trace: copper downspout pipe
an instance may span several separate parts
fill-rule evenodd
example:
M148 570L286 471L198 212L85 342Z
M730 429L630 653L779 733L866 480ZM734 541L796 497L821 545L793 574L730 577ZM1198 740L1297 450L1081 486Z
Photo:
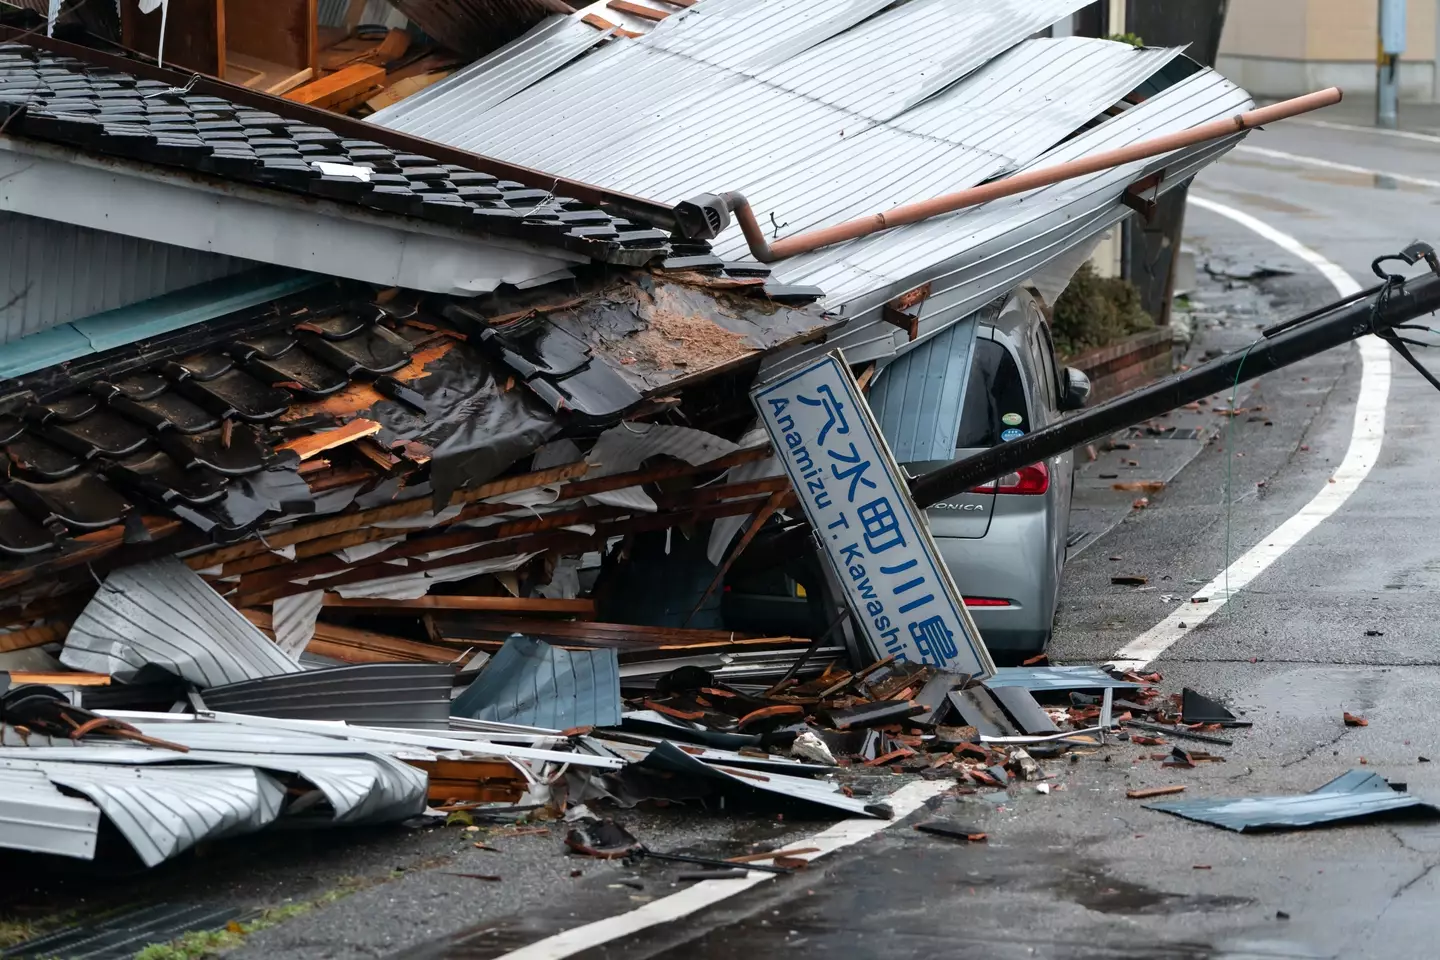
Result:
M1339 103L1343 97L1341 89L1334 87L1139 143L1052 166L1023 173L925 201L904 205L878 214L792 236L770 244L747 200L739 191L719 194L738 221L753 255L760 261L767 263L811 252L824 247L966 208L1228 136Z

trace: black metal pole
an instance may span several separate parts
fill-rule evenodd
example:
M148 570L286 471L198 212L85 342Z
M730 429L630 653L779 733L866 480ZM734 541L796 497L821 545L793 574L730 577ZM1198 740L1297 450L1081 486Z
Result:
M1251 346L1081 412L1025 436L925 474L911 483L912 495L921 509L1032 464L1110 435L1119 430L1300 361L1371 333L1381 332L1440 309L1440 277L1428 275L1393 288L1386 297L1378 293L1340 305L1300 324L1279 326Z
M922 509L1024 467L1108 436L1117 431L1308 358L1368 334L1388 332L1392 327L1440 310L1440 276L1429 274L1385 291L1383 286L1339 301L1329 307L1271 327L1249 347L1076 414L1030 434L920 476L911 482L912 497ZM782 562L806 549L809 538L808 524L800 523L778 532L765 543L757 543L737 565L744 570L760 569Z

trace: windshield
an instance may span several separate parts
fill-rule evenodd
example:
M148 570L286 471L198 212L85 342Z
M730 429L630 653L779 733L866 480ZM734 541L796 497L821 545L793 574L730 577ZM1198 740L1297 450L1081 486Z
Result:
M1004 441L1029 432L1030 424L1024 387L1018 365L1010 351L999 342L982 338L975 341L973 361L958 434L957 449L995 446Z

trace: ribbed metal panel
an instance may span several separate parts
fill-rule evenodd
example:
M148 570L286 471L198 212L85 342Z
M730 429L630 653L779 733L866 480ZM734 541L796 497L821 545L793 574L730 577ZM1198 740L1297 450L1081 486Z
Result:
M256 267L254 262L8 212L0 212L0 344L71 321Z
M214 688L204 694L206 706L227 712L297 719L336 720L384 727L447 729L455 669L450 664L372 663L341 666L256 680Z
M617 653L612 649L568 650L518 635L509 639L483 670L479 678L454 701L452 710L455 716L560 729L582 726L614 726L622 719Z
M169 557L112 571L73 624L59 659L73 669L111 674L120 681L130 680L147 664L159 665L204 688L298 671L302 669L178 558Z
M1119 199L1127 186L1151 172L1165 170L1161 194L1183 183L1230 149L1239 138L1231 138L1066 182L970 210L897 229L785 262L782 266L787 281L818 284L844 302L845 314L855 318L823 344L767 363L761 375L768 378L803 363L814 353L841 347L851 363L879 359L913 348L904 333L879 318L885 301L923 282L932 284L920 323L921 337L932 335L991 301L1081 243L1102 234L1130 214ZM1045 167L1103 149L1118 147L1239 113L1253 105L1247 94L1218 74L1205 69L1114 119L1065 143L1033 164ZM873 283L875 277L899 277L885 284Z
M406 20L405 16L386 0L367 0L359 21L362 24L380 24L393 28L404 27ZM350 0L318 0L317 20L320 25L335 27L345 27Z
M954 452L974 348L978 319L973 317L966 321L955 324L884 368L866 398L896 461L903 463L952 459Z
M1043 162L1049 163L1212 119L1249 101L1241 91L1207 70L1045 155L1131 91L1142 87L1174 60L1178 50L1142 50L1093 38L1025 39L1084 4L1068 0L918 0L894 5L861 0L816 6L803 0L709 0L668 18L646 37L610 42L518 92L491 83L509 57L537 68L528 47L502 52L472 78L435 93L423 105L380 118L401 130L424 124L423 135L669 203L719 190L740 189L779 237L961 189ZM913 347L897 328L875 322L879 305L899 293L933 280L920 329L932 335L1127 214L1116 201L1133 169L1095 177L844 244L775 265L776 280L818 286L851 321L828 341L844 345L852 361L885 357ZM749 251L736 227L714 243L720 256L743 259ZM1188 151L1181 165L1198 169L1215 150Z
M0 766L0 848L25 850L84 859L94 859L100 816L99 809L86 800L65 795L55 788L43 772L31 769L10 769Z
M13 770L39 771L52 783L80 794L93 802L129 842L146 866L153 866L205 840L256 830L271 823L279 814L285 795L284 787L268 775L246 767L218 766L183 768L33 761L0 757L0 765Z

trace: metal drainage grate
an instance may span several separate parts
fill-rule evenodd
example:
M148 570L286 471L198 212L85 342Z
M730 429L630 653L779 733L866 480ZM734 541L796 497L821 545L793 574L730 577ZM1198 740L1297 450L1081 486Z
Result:
M107 916L102 919L84 921L0 952L0 957L9 960L130 960L147 945L171 941L191 931L223 929L231 922L255 917L258 911L230 906L166 904L146 907Z

